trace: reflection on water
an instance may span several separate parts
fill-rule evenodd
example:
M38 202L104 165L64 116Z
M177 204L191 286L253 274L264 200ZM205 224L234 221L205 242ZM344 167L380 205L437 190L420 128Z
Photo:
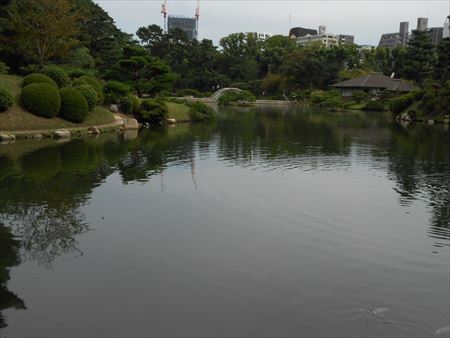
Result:
M167 203L177 205L178 210L187 207L186 202L176 202L191 189L192 201L201 198L201 203L216 211L215 217L239 222L247 217L253 217L266 232L289 231L295 234L301 216L303 240L299 238L297 244L308 248L309 243L316 243L323 250L343 250L336 253L349 256L356 240L378 253L397 255L402 248L410 257L414 272L421 276L424 270L445 266L415 251L414 246L422 242L420 231L411 223L410 234L394 249L377 237L369 238L364 229L354 222L364 219L376 221L380 209L370 209L386 204L386 214L380 220L396 222L376 235L389 237L390 233L406 231L408 226L398 212L420 214L420 204L425 206L428 219L422 230L433 240L433 257L445 257L448 253L450 234L450 135L442 128L423 125L404 127L392 124L378 113L319 113L293 107L222 109L216 125L182 125L167 129L145 130L139 134L109 135L57 144L50 141L26 142L0 146L0 223L0 270L0 311L10 308L25 309L24 301L7 289L11 268L25 261L38 269L64 269L58 258L69 256L79 261L88 261L97 255L92 249L85 256L80 240L100 241L92 231L103 226L86 214L86 209L98 216L107 217L106 210L98 211L95 206L102 204L93 198L95 190L108 189L109 206L122 207L127 217L127 227L147 219L164 224L170 219ZM188 333L218 335L275 334L317 336L327 332L305 325L302 332L297 332L289 314L285 314L281 331L274 325L265 331L249 330L252 320L262 320L268 313L248 307L247 311L257 311L244 323L232 318L229 331L202 331L197 327L183 326ZM325 321L335 334L358 335L422 334L436 331L434 327L413 329L416 324L403 326L402 331L382 330L378 327L355 327L353 331L340 327L362 323L369 318L380 319L367 309L348 316L351 322L338 324L337 319ZM156 194L147 197L150 204L148 214L134 207L141 204L125 193L125 186L137 184L150 187L155 182L159 190L173 197L163 201L166 210L152 209L151 203L159 203ZM361 257L361 267L340 261L344 270L355 273L359 268L372 264L385 264L388 260L372 261ZM325 276L335 276L330 262L330 267L316 276L312 273L304 282L323 285ZM153 335L176 335L178 331L165 332L161 330L149 331L136 325L129 333ZM266 268L268 281L275 277L284 264L297 264L288 260ZM241 247L237 247L243 254L242 261L257 265L259 260ZM199 232L193 228L185 236L205 236L204 242L210 240L208 227ZM329 263L319 256L303 263L305 268ZM194 224L204 222L198 212L183 215ZM265 297L278 297L276 303L283 297L282 290L267 289ZM108 335L119 331L90 331L87 323L86 331L64 332L69 335L97 332ZM189 190L179 178L178 170L189 172ZM147 233L141 228L128 230L122 229L137 239ZM284 183L277 178L279 174L293 181L278 192L276 187ZM217 264L229 253L220 254L220 244L212 256L219 260L212 264ZM163 236L158 232L169 231L160 229L154 234L163 242L173 238L174 234ZM325 289L317 291L317 298L330 303ZM319 202L321 194L328 209L318 209L313 200ZM30 334L35 331L21 331L13 325L11 335ZM43 325L40 334L53 334L52 327ZM359 273L346 277L358 286ZM34 306L45 312L46 305L35 300ZM156 255L166 250L145 247ZM212 183L210 175L224 175ZM13 320L18 312L9 310L8 314ZM233 186L233 200L229 200L228 191ZM322 304L310 311L309 316L322 308ZM398 202L390 201L393 189ZM251 187L250 177L255 177L256 186ZM247 288L245 280L235 288ZM230 316L226 306L220 315ZM120 184L110 182L115 177L120 178ZM349 298L359 293L347 290ZM243 274L237 267L228 271ZM295 185L301 183L302 190L294 190ZM344 207L345 200L356 207ZM7 325L0 315L0 327ZM365 191L358 190L358 185L366 185ZM370 184L380 194L369 191ZM284 242L285 250L293 243ZM156 264L155 269L168 269ZM267 242L268 250L275 242ZM295 308L292 302L286 310ZM411 311L411 317L421 315ZM384 320L375 325L387 325ZM20 285L33 288L22 281ZM209 250L198 254L212 254ZM127 195L131 200L120 200ZM103 244L92 244L100 249ZM339 243L339 249L330 248ZM318 183L309 187L308 182Z

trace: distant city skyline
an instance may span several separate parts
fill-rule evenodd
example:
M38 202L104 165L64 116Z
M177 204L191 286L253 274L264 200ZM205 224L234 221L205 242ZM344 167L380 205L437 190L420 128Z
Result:
M381 35L385 33L398 30L399 21L410 21L410 29L415 29L416 22L418 17L424 17L429 18L429 27L438 26L442 27L449 13L449 1L442 0L410 1L406 0L394 1L294 1L226 1L220 0L208 1L202 0L200 7L199 39L212 39L216 45L221 38L232 33L241 32L260 32L287 35L291 27L299 26L307 28L317 29L319 25L326 25L330 31L354 35L355 43L363 45L378 45ZM164 23L161 8L163 1L149 0L94 0L113 17L117 25L125 32L134 34L139 27L156 24L162 27ZM169 15L179 15L194 17L197 3L195 0L168 0Z

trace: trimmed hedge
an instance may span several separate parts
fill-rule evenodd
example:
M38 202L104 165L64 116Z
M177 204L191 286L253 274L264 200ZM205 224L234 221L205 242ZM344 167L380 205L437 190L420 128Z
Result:
M60 116L65 119L73 122L80 123L84 121L88 117L89 109L88 104L85 98L81 92L74 88L62 88L60 92L61 92L61 109Z
M95 88L90 85L85 84L87 85L82 85L75 87L84 97L85 98L88 105L89 111L93 111L96 106L98 102L98 96L96 91Z
M99 81L99 80L92 76L88 75L85 75L78 78L73 81L73 86L88 85L90 85L96 90L98 98L98 104L100 105L104 103L104 94L103 87Z
M47 83L35 83L26 86L22 91L21 96L21 102L22 106L35 115L43 117L51 118L57 116L60 110L61 106L61 97L57 87L55 85Z
M136 116L139 121L146 123L153 124L157 124L162 122L166 120L168 115L168 109L166 105L163 101L154 99L147 99L142 101L141 108L139 112Z
M31 84L40 83L45 83L53 85L57 88L57 85L55 81L46 75L44 74L36 73L32 73L34 74L27 75L23 80L22 87L25 87Z
M14 98L10 91L5 88L0 87L0 112L4 112L10 108L13 104L14 102Z
M70 85L70 79L66 71L59 67L53 66L47 66L49 67L45 67L43 73L53 80L60 88L65 87Z

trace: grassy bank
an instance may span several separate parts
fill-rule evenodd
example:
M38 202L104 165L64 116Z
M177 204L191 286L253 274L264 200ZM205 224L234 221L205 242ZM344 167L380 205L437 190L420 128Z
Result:
M179 122L187 122L191 121L190 117L189 116L189 112L190 108L187 105L170 102L166 102L167 107L169 112L168 115L169 118L178 120L176 121Z
M22 79L21 77L13 75L0 75L0 86L7 88L13 94L15 101L12 107L5 112L0 113L0 131L16 131L39 130L48 130L66 128L80 128L99 125L107 124L114 121L114 116L110 111L103 107L97 106L94 111L90 113L88 118L82 123L73 123L58 117L52 118L47 118L39 117L30 113L19 105L20 98Z

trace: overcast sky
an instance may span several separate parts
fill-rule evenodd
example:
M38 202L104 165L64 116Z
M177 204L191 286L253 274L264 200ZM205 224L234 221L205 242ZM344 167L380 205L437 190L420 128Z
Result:
M200 15L199 37L211 39L217 44L220 38L231 33L240 32L262 32L287 35L289 28L289 14L292 18L292 26L299 26L307 28L316 28L320 25L326 25L330 33L355 35L356 43L377 45L382 33L394 32L398 31L400 21L410 21L410 28L416 28L417 17L429 17L429 27L442 26L449 12L449 0L406 1L384 1L380 0L368 1L338 1L334 0L288 1L253 1L237 0L233 1L203 0L200 4ZM147 0L94 0L102 6L114 19L119 27L127 33L135 33L137 28L151 24L157 24L163 27L163 18L160 12L163 1ZM183 0L169 0L169 14L175 15L194 16L197 1Z

